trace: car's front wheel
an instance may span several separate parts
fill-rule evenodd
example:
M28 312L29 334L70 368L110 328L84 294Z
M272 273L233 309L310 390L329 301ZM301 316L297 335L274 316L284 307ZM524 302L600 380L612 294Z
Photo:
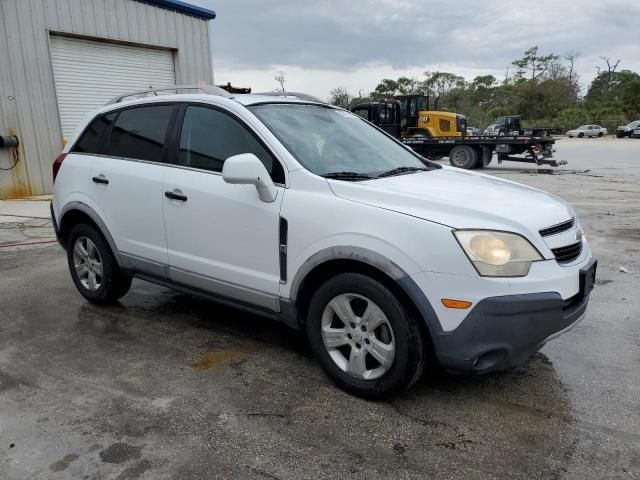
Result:
M421 375L425 359L424 344L418 324L409 314L393 293L385 285L372 278L358 273L344 273L332 278L320 287L311 300L307 320L307 331L311 347L324 370L338 386L353 394L369 398L377 398L395 393L411 386Z
M78 224L71 229L67 243L67 255L70 272L74 283L79 292L90 302L98 304L106 304L114 302L126 294L130 287L132 279L121 271L108 244L101 234L93 226L86 224Z
M578 138L583 138L584 136L584 132L583 134L582 132L578 134Z

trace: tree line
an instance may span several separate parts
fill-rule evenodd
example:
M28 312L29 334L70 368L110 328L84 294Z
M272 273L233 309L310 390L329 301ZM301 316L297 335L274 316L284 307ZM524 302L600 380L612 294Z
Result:
M360 91L356 96L341 86L330 91L329 103L347 108L359 103L392 97L396 95L420 92L432 96L431 108L434 109L435 99L438 99L438 109L466 114L469 125L484 127L492 122L497 116L517 114L522 115L525 125L553 126L565 129L574 128L582 124L599 124L613 130L617 126L640 118L640 74L629 70L619 69L620 61L601 56L602 65L596 66L597 74L586 90L586 95L581 95L582 85L575 69L575 62L580 57L580 52L570 52L562 56L551 53L542 55L536 45L525 51L522 57L513 61L501 80L491 75L478 76L470 81L452 72L427 71L421 79L403 77L381 80L374 90L365 95Z

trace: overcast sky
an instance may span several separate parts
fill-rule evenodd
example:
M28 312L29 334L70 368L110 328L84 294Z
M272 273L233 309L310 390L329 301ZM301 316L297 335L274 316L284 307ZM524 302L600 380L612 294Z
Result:
M621 59L619 69L629 69L640 72L640 2L629 0L538 0L532 1L354 0L189 0L193 3L215 10L217 18L211 22L215 83L231 83L252 88L254 92L275 89L277 84L273 77L278 69L285 72L287 90L307 92L326 99L332 87L342 86L354 93L371 91L381 78L396 78L403 75L420 79L425 70L451 71L470 79L477 75L492 74L503 79L508 66L530 46L538 45L540 53L564 54L571 51L581 51L577 66L583 85L587 85L596 73L595 66L604 64L598 56L607 56L614 60Z

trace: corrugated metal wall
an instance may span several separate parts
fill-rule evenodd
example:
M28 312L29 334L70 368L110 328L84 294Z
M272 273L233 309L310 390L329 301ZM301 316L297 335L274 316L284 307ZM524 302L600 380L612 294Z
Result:
M0 170L0 198L9 198L50 193L52 189L51 164L62 148L62 135L56 98L49 43L50 32L63 33L174 49L176 77L179 84L189 84L201 80L212 83L212 62L210 48L208 21L133 0L0 0L0 43L3 47L0 62L0 135L16 134L22 142L17 153L19 160L16 167L9 171ZM2 148L0 152L0 168L10 168L15 162L15 153Z

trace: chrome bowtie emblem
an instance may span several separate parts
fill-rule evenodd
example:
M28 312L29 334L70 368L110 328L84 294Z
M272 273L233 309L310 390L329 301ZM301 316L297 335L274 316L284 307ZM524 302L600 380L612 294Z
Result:
M576 236L576 241L581 241L584 235L582 230L577 230L576 233L575 238Z

